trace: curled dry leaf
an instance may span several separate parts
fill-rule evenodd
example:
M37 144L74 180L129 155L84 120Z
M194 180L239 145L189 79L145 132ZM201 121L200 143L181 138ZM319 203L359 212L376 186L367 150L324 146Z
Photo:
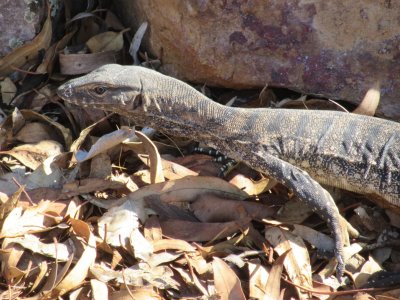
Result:
M195 248L185 241L177 239L162 239L160 240L156 240L152 242L153 247L155 252L169 250L177 250L187 252L196 252Z
M143 144L146 151L149 156L149 161L148 161L141 156L140 157L144 163L150 167L151 182L152 184L157 183L164 182L165 180L163 172L163 168L161 162L161 158L157 148L151 140L144 134L139 131L135 131L135 133L139 138Z
M242 289L240 280L232 269L221 259L217 257L214 257L212 262L214 279L215 288L217 293L221 298L221 299L232 300L246 299Z
M108 134L104 135L96 141L96 142L91 148L89 152L82 151L82 150L78 151L75 155L77 162L81 163L92 158L98 154L103 153L117 145L121 144L125 140L130 138L134 135L134 131L126 127L115 131ZM75 141L71 147L71 151L76 151L92 129L95 127L91 126L82 131L80 137Z
M140 65L140 62L137 54L139 50L143 37L147 29L148 25L148 23L147 22L143 22L139 27L136 32L133 39L132 40L129 50L129 54L130 54L134 61L134 65Z
M236 174L229 182L244 191L250 196L263 194L262 193L271 189L275 183L269 179L270 178L265 177L257 181L255 181L241 174Z
M67 183L63 187L62 193L62 197L70 197L88 193L99 191L103 191L109 189L124 189L124 184L107 180L96 178L88 178L86 179L80 180Z
M50 135L53 137L57 136L57 142L64 145L68 148L72 142L72 138L70 130L59 123L46 116L31 110L19 110L16 108L11 116L8 116L4 123L1 124L0 128L5 130L11 134L16 135L21 128L27 123L36 122L45 124L51 127L51 131L54 132ZM8 139L12 140L14 136L9 136Z
M198 173L187 168L175 162L170 161L162 158L161 161L163 172L165 177L170 180L174 180L186 177L187 176L196 176L199 174Z
M381 83L377 82L374 87L368 90L365 96L361 102L358 106L352 113L353 113L370 116L374 116L380 101L380 84Z

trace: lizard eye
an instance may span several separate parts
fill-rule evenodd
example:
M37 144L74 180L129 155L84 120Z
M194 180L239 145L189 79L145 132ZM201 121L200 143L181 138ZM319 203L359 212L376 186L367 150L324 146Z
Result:
M107 90L107 87L103 86L98 86L94 88L94 92L99 95L103 95Z

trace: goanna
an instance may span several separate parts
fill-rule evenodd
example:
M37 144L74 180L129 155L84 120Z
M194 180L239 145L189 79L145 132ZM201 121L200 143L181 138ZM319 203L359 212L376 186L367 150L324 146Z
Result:
M61 86L58 91L59 96L65 100L81 106L97 108L118 113L131 119L138 125L146 125L172 135L190 137L195 140L203 142L228 156L272 177L290 188L298 198L306 203L326 221L334 236L338 277L342 276L344 268L343 247L343 236L339 222L340 214L331 196L319 183L368 195L382 206L400 211L400 124L382 119L342 112L324 111L272 109L264 108L250 109L227 107L213 101L183 82L148 69L136 66L122 66L114 64L104 66L82 77L70 81Z

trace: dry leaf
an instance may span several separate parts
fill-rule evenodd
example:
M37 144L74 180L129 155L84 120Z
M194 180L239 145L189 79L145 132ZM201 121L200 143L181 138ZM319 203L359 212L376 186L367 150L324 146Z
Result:
M201 195L211 193L226 198L231 199L242 200L248 197L247 194L234 186L219 178L198 176L189 176L184 178L146 186L128 195L127 198L133 201L140 199L143 199L148 196L157 195L161 201L168 203L169 202L182 202L180 201L188 202L193 201Z
M105 52L94 53L86 54L66 54L60 53L59 56L60 70L61 74L66 75L74 75L85 74L90 72L106 64L117 63L120 59L120 54L114 51L107 51Z
M131 29L126 29L119 32L120 33L110 31L98 34L89 39L86 43L87 46L92 53L111 51L120 51L123 47L123 33L130 30Z
M244 217L251 217L259 220L272 217L276 212L278 208L268 206L261 203L245 201L228 200L220 197L208 194L199 195L198 199L190 205L191 210L198 219L203 222L217 222L238 220Z
M135 131L135 133L139 138L143 144L144 147L146 151L149 156L149 160L147 163L147 160L143 159L143 156L140 156L142 160L143 161L150 167L151 179L151 184L158 183L166 181L165 180L163 172L163 168L161 164L161 158L156 146L154 144L146 135L138 131Z
M10 103L13 99L16 93L17 89L15 85L12 80L8 77L5 78L5 79L0 82L1 95L2 99L2 103L5 104L10 105Z
M291 249L290 249L285 252L279 256L279 257L274 263L270 271L267 282L265 288L265 295L266 299L278 299L281 291L280 286L281 277L285 260Z
M96 143L92 146L89 152L82 151L78 151L75 155L77 162L81 163L101 153L103 153L115 146L121 144L125 140L134 136L134 131L125 127L125 128L115 131L105 135L98 139ZM80 138L76 141L74 143L71 147L71 151L77 150L78 145L76 142L79 140L81 143L87 135L94 126L89 126L86 130L81 132Z
M71 246L65 243L51 243L47 244L40 241L38 237L30 234L25 234L24 237L12 238L12 242L20 245L26 249L28 249L35 253L37 253L48 257L55 258L60 261L67 261L72 253L73 248L72 250Z
M0 234L0 238L9 237L21 236L28 233L32 233L46 231L50 228L47 227L55 224L54 219L46 216L46 212L51 204L51 201L41 201L37 206L33 207L29 207L24 210L20 207L14 208L8 215L4 221Z
M268 227L265 231L265 238L274 246L274 250L280 255L283 255L286 251L291 250L288 254L284 262L285 268L292 282L298 285L311 289L312 287L311 268L309 256L307 249L302 239L289 232L278 227Z
M98 229L100 237L108 244L115 246L126 246L133 231L139 227L139 217L144 221L146 217L144 209L143 201L125 201L123 204L117 207L114 207L100 217L98 221Z
M195 248L185 241L177 239L160 239L162 240L157 240L152 242L153 247L155 252L169 250L177 250L187 252L196 252Z
M377 82L374 87L368 90L365 96L361 102L358 106L352 113L370 116L374 116L380 101L380 84L381 83Z
M45 124L38 122L29 122L31 123L26 123L24 127L23 126L19 132L15 135L15 139L21 142L26 143L32 144L37 143L44 140L57 140L57 136L54 131L54 128L53 128L47 124Z
M108 299L108 288L106 283L100 281L95 279L91 279L90 281L91 289L93 297L93 300L104 300Z
M133 249L134 255L135 258L147 262L149 261L154 251L153 246L153 244L146 239L141 233L138 229L133 229L131 233L129 238L130 244Z
M249 295L251 298L260 299L268 299L263 297L265 297L265 290L268 278L270 273L267 267L263 266L263 265L258 263L248 262L247 264L248 268L249 278ZM279 275L278 280L280 280L280 276ZM273 299L278 299L276 298L270 298Z
M10 155L17 159L24 165L33 170L39 167L47 158L55 156L62 153L63 149L62 145L55 141L51 140L44 140L34 144L27 144L15 147L13 149L6 151L0 151L0 154L5 154Z
M236 186L240 189L246 192L249 196L255 195L259 195L266 191L270 190L276 183L274 180L270 180L269 178L265 177L257 181L255 181L241 174L236 174L229 182L232 184Z
M74 266L69 272L54 289L43 298L46 299L54 299L54 298L62 295L75 288L84 281L88 273L89 269L95 261L96 255L96 245L95 236L91 232L88 224L82 221L74 219L70 219L72 227L78 236L85 240L85 249Z
M250 218L245 218L234 222L216 223L207 223L193 222L177 220L169 219L171 220L162 221L161 224L162 230L165 235L173 238L180 239L187 241L210 241L216 239L221 239L231 235L236 232L246 230L251 220Z
M242 289L240 281L236 274L232 270L224 261L217 257L214 257L212 262L214 279L215 286L217 294L221 297L222 300L233 300L246 299Z

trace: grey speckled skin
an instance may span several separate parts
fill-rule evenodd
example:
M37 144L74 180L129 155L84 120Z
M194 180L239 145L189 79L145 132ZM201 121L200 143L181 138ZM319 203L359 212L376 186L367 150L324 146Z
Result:
M398 123L370 117L330 111L291 110L262 108L258 109L247 109L226 107L214 102L183 82L151 70L135 66L106 65L85 76L70 81L60 87L58 91L59 96L65 100L86 107L94 107L118 113L131 119L138 125L146 125L172 135L184 136L206 143L232 158L246 163L255 169L274 178L288 187L327 222L335 237L335 252L338 263L338 276L342 276L344 267L343 254L343 236L339 223L339 212L331 196L318 182L356 192L371 195L380 205L393 208L400 212L400 127Z

